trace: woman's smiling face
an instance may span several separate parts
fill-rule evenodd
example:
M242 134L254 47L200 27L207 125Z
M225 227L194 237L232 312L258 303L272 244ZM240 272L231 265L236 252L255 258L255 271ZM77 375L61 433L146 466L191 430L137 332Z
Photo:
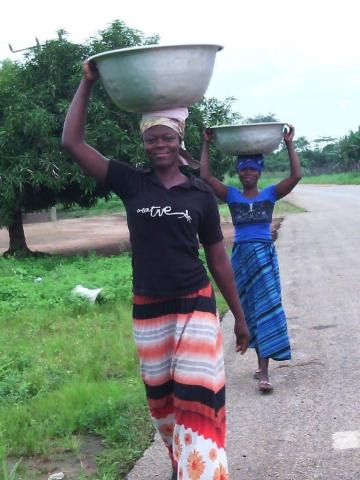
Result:
M180 136L172 129L164 125L156 125L147 129L143 134L143 141L146 154L154 167L164 168L172 165L178 162L180 146Z
M251 188L256 186L261 173L257 170L253 168L245 168L238 171L239 178L243 186L247 188Z

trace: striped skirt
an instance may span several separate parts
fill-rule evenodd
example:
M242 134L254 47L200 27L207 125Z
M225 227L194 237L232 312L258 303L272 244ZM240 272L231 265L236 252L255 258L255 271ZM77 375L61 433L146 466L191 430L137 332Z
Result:
M227 460L225 450L225 383L222 338L213 290L210 284L197 292L178 298L154 298L135 295L133 307L134 325L134 334L139 356L141 373L145 386L150 412L156 427L168 449L173 466L178 472L178 479L187 480L228 480Z
M249 346L257 349L259 355L264 358L271 358L278 361L291 359L291 353L285 314L282 306L279 270L275 247L272 243L252 242L234 244L231 259L238 291L241 301L250 334L250 341Z

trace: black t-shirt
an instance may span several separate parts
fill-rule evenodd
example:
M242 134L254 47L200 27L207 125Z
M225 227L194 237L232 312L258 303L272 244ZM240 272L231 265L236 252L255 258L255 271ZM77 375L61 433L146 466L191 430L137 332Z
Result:
M199 241L206 246L223 240L216 200L211 190L202 180L190 175L185 183L166 189L153 172L137 169L123 162L110 160L106 183L122 200L125 206L132 250L133 278L133 292L142 295L174 297L191 293L205 286L209 280L203 264L198 255Z

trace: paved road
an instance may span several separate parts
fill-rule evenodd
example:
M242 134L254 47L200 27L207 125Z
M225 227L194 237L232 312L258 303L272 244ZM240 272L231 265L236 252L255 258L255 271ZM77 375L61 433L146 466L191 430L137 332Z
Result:
M252 375L255 365L255 354L251 351L241 358L234 354L231 316L227 314L223 324L227 378L228 420L228 451L231 480L360 480L360 223L360 186L306 186L296 187L289 200L307 209L306 213L288 216L282 224L279 237L276 243L279 256L284 300L293 347L293 358L291 362L271 363L271 376L275 389L272 395L263 396L258 393ZM129 475L129 480L164 480L168 478L169 468L165 452L157 440Z

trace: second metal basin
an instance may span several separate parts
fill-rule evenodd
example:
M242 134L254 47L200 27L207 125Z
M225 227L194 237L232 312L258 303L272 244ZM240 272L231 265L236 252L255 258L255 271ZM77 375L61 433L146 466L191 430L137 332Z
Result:
M240 155L267 154L271 153L278 148L283 137L284 128L287 123L273 122L259 123L236 125L225 125L212 127L213 134L216 146L223 152L230 155Z

